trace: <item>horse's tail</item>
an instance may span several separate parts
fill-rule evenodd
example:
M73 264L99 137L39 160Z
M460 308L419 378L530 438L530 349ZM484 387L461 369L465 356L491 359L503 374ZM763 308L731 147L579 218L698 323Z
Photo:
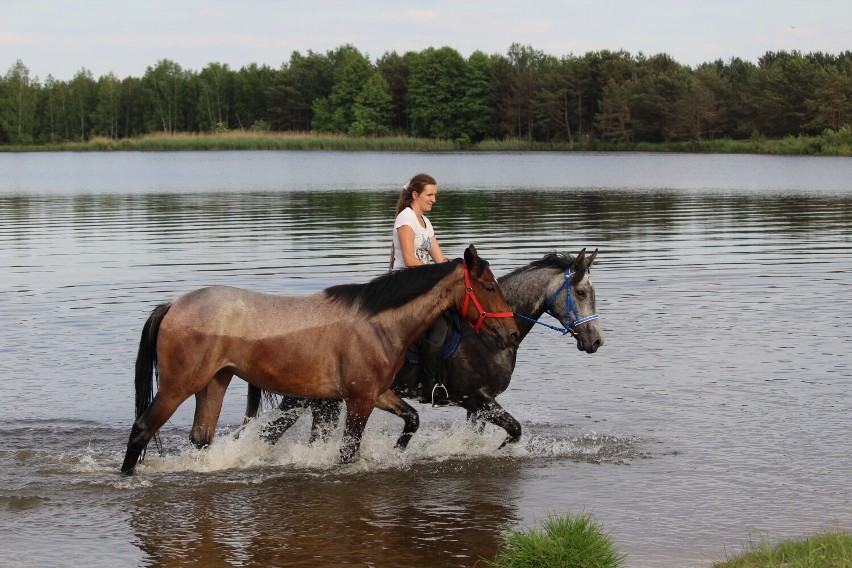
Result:
M170 308L170 302L158 306L154 309L143 327L141 335L135 370L135 418L138 419L145 411L154 399L154 375L157 368L157 361L156 346L159 329L162 320Z

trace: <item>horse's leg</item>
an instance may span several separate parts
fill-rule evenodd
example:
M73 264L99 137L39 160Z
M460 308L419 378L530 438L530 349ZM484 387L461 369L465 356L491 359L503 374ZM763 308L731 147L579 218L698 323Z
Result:
M209 446L213 439L220 414L226 390L233 376L230 371L223 369L218 372L207 386L196 394L196 406L193 426L190 438L192 442L198 449Z
M313 443L318 440L326 442L339 421L341 410L341 401L337 399L312 399L309 404L312 415L312 422L310 443Z
M365 427L371 413L375 405L375 399L363 396L361 397L345 399L347 412L346 417L343 441L340 452L341 462L346 463L352 461L358 452Z
M467 414L467 420L476 433L481 434L483 433L486 422L480 419L478 415L474 412L468 409Z
M122 473L128 475L132 474L140 456L154 435L174 413L179 406L187 399L189 395L172 395L166 394L161 391L154 398L149 406L133 424L124 460L121 469Z
M245 424L251 419L256 417L260 408L262 396L262 389L249 383L248 386L247 398L244 423Z
M488 398L483 402L474 401L468 409L474 416L476 420L483 420L494 424L502 428L507 432L507 436L498 449L503 447L509 443L515 443L520 440L522 432L522 427L518 421L493 399Z
M402 433L396 443L396 447L402 450L406 448L411 438L419 428L419 414L413 407L403 400L392 390L387 390L376 400L376 407L394 414L400 417L404 420L404 428Z
M308 406L310 399L306 399L297 397L290 397L284 396L279 405L279 411L285 412L265 427L262 436L269 444L273 444L277 443L281 436L298 420L301 415L300 410Z

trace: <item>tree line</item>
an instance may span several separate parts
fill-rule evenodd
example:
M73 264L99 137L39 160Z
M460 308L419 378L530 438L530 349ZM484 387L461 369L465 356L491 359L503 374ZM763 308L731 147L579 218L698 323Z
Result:
M489 139L517 139L538 142L669 142L817 134L852 124L852 50L839 53L766 52L755 64L738 58L709 62L693 67L680 64L667 54L648 55L608 50L556 57L527 45L513 44L504 55L475 52L466 58L452 47L428 48L419 52L387 53L375 60L348 44L324 53L295 51L279 69L253 63L234 71L227 64L211 63L199 71L188 70L166 58L147 68L143 76L120 79L112 73L96 78L84 67L69 81L34 78L19 59L0 80L0 144L22 145L85 141L98 137L117 139L156 133L201 133L233 130L327 132L366 136L402 135L454 141L461 145Z

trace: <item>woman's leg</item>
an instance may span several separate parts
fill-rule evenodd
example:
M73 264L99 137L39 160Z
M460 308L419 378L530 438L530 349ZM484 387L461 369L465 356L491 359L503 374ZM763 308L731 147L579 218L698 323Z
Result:
M434 407L446 406L450 403L447 390L443 378L442 350L447 338L450 328L450 313L446 312L438 318L424 335L419 344L419 374L422 388L421 397L421 402L431 402Z

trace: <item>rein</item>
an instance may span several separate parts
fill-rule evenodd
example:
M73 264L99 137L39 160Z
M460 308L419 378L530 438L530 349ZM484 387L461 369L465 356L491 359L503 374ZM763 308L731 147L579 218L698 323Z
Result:
M467 314L468 307L471 300L478 310L480 315L476 324L469 323L475 332L479 332L486 318L505 318L515 316L514 312L509 312L489 313L485 312L475 295L471 284L468 266L464 262L465 294L462 311L463 316Z
M566 268L563 283L548 301L545 307L545 312L558 320L551 308L555 300L564 289L566 292L566 314L573 313L575 320L573 323L569 323L567 327L557 327L540 321L521 314L514 314L518 317L536 324L544 326L559 332L565 335L569 333L573 336L577 335L575 328L580 325L599 318L597 314L590 315L584 318L580 317L571 293L571 278L575 275Z

